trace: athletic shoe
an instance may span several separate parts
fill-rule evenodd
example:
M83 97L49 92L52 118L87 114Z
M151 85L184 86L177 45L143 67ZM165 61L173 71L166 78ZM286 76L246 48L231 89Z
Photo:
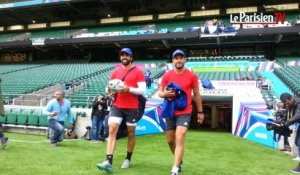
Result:
M103 170L110 174L112 173L113 169L112 170L112 166L107 160L102 163L98 163L97 165L97 167L99 170Z
M125 169L130 167L130 161L127 159L126 158L121 166L121 168Z
M300 174L300 166L297 167L291 170L290 171L297 174Z
M179 168L178 172L181 172L182 170L181 164L182 165L183 164L183 160L182 160L179 166Z
M300 161L300 157L298 155L297 157L293 158L294 161Z
M6 137L2 137L4 138L1 138L2 149L6 149L5 148L8 142L8 138Z
M170 174L173 175L178 175L179 171L179 167L177 167L173 166L171 171Z

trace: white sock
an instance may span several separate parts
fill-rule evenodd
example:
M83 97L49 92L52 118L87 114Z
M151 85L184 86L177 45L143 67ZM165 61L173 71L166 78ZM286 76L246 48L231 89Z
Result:
M171 171L171 172L178 173L179 169L179 167L173 166L172 170Z

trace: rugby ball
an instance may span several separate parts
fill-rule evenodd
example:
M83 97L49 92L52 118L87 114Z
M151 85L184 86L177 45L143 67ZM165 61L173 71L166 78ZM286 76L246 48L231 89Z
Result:
M107 84L107 86L110 90L114 91L118 91L124 88L124 82L118 79L114 79L110 80Z

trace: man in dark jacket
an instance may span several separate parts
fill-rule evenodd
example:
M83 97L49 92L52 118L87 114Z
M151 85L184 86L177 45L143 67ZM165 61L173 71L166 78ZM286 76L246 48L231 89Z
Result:
M293 97L291 94L287 93L283 93L282 95L281 93L280 99L283 103L287 110L287 115L288 120L283 124L288 127L296 123L300 123L300 99L296 97ZM300 129L298 126L295 139L295 145L297 146L298 150L298 156L296 157L300 156ZM291 172L296 173L300 173L300 166L299 164L296 168L291 170Z
M105 96L101 94L97 99L97 96L94 102L93 101L92 115L91 113L92 125L91 140L96 143L100 141L99 140L103 141L106 139L101 137L100 136L101 132L103 129L103 123L105 115L105 111L107 110L107 105L106 101Z

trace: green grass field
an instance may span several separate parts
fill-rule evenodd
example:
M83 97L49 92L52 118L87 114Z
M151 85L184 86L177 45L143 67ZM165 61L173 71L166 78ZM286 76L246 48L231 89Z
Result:
M180 175L268 175L290 174L289 169L294 168L298 163L293 161L291 156L276 150L234 136L229 133L189 131L187 135L186 144L186 149L184 157L184 163ZM62 143L56 148L51 148L46 137L11 133L4 133L10 138L10 142L5 150L0 150L0 175L78 175L107 174L99 170L95 167L97 162L102 162L105 158L106 143L93 144L88 141L82 140L66 141ZM127 138L118 140L114 158L114 174L123 175L167 175L171 169L173 160L167 145L164 134L158 134L137 137L137 143L135 151L132 158L132 167L128 169L121 169L120 166L125 157L126 151Z

